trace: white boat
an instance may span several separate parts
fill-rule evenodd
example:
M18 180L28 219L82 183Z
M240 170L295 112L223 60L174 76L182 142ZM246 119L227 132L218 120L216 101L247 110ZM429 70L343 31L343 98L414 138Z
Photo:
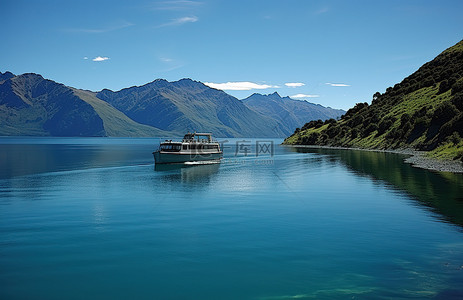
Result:
M219 142L213 140L211 133L198 133L187 133L184 137L181 142L178 142L170 140L166 140L160 144L159 149L153 152L154 158L156 164L171 164L212 163L220 162L224 152L221 150Z

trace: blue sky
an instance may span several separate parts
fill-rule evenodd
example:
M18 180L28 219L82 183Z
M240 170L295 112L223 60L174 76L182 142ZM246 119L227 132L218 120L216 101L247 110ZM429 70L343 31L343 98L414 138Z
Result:
M348 109L358 102L370 102L373 94L397 83L444 50L463 39L463 1L390 0L386 1L311 1L307 0L263 1L178 0L166 1L46 1L0 0L0 15L2 26L0 54L0 72L10 71L16 74L31 72L38 73L49 79L77 88L97 91L106 88L117 90L135 85L142 85L158 78L174 81L184 78L190 78L220 89L240 99L255 93L269 94L276 91L282 96L289 96L336 108Z

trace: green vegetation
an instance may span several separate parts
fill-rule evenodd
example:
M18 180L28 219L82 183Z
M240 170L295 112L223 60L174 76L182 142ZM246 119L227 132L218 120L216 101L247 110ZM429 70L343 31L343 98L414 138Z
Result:
M106 102L97 98L94 92L73 89L74 94L87 103L90 104L103 121L103 125L106 135L116 137L116 136L127 137L141 137L164 136L168 136L169 133L153 127L137 123L129 118Z
M367 103L359 103L345 113L339 121L332 120L324 121L312 121L297 129L294 134L286 139L284 144L319 145L382 149L413 148L420 150L430 151L429 155L436 158L463 160L463 40L443 52L432 61L425 64L417 71L393 87L387 88L384 94L378 92L374 94L371 106Z

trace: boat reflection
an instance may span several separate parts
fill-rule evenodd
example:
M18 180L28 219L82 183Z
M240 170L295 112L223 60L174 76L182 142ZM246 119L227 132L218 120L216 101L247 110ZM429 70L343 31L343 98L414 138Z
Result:
M190 183L202 181L208 181L212 175L218 173L220 165L218 162L213 164L188 165L182 164L163 164L154 166L154 170L157 172L166 172L166 174L174 173L176 177L184 183Z

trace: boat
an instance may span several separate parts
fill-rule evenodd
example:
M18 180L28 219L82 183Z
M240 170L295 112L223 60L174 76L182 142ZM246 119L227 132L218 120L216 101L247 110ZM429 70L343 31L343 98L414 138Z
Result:
M222 159L223 155L219 142L213 139L211 133L194 133L186 133L181 142L169 140L162 142L157 150L153 152L155 164L195 164L218 163Z

